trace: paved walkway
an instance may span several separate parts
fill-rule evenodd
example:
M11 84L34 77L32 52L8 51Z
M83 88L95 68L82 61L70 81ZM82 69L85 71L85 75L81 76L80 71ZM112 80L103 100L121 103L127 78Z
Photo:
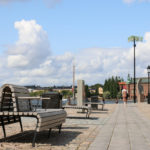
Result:
M147 119L140 113L135 104L128 104L127 107L124 107L123 104L118 104L118 105L115 111L109 118L105 124L104 124L96 138L92 144L90 145L88 150L136 150L150 150L150 120Z

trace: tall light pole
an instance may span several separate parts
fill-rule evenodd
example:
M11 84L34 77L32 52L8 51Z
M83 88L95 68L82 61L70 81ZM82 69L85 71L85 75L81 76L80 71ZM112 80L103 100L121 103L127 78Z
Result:
M150 66L147 67L148 79L148 98L147 103L150 104L150 92L149 83L150 71Z
M128 41L131 42L132 41L133 42L134 52L134 103L136 103L136 80L135 82L136 78L136 62L135 51L136 43L134 42L138 41L142 41L143 39L144 38L137 36L133 36L133 35L129 37L128 36Z

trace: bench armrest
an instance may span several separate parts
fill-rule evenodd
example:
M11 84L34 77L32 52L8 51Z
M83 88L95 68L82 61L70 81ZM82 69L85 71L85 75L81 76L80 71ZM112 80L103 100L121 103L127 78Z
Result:
M41 100L50 100L51 98L38 97L18 97L18 99L29 100L36 100L34 99L38 100L36 99Z

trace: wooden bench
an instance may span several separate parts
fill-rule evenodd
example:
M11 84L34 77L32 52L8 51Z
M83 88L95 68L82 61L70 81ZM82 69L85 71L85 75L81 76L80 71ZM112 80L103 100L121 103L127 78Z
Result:
M64 109L70 108L71 109L82 109L83 112L86 111L86 118L89 118L91 112L91 108L87 106L75 106L68 105L61 107Z
M83 104L88 105L88 104L91 105L93 104L100 105L103 107L100 109L104 110L104 103L102 102L86 102Z
M64 123L66 118L66 112L62 109L38 109L33 111L31 103L32 98L33 99L40 99L38 100L46 99L50 99L48 98L34 97L30 97L29 94L28 90L25 87L13 85L11 84L4 84L0 89L0 127L1 125L3 130L4 136L5 139L6 137L5 125L19 122L20 124L21 130L23 133L23 128L22 124L21 117L33 117L37 119L37 123L36 125L32 143L33 148L35 145L35 143L37 132L44 130L49 129L49 135L50 133L52 128L57 127L59 128L59 134L61 130L62 123Z

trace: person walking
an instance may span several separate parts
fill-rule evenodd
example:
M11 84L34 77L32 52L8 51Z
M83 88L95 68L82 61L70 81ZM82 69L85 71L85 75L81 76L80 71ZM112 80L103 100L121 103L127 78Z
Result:
M122 91L122 96L124 104L125 107L127 103L127 94L128 96L127 91L128 90L124 89Z

